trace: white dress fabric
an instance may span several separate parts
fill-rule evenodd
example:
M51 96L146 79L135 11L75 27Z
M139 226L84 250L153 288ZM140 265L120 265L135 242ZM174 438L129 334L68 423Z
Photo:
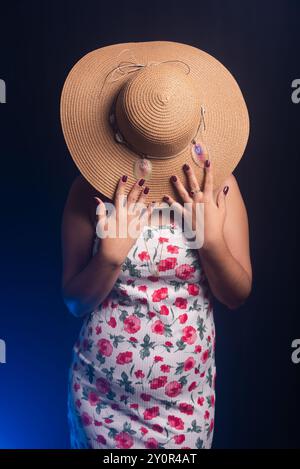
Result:
M199 449L211 447L214 429L215 387L216 370L215 363L215 331L211 293L197 251L188 247L182 230L174 223L157 227L145 226L122 266L119 276L111 292L99 306L84 318L79 337L73 348L73 357L69 374L68 401L68 415L72 448L118 449L143 448ZM149 269L149 257L154 261L160 259L158 266L159 276L155 276ZM94 255L99 240L95 236Z

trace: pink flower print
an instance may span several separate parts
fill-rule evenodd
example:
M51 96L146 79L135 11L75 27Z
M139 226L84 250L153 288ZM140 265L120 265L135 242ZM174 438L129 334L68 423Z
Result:
M181 393L182 389L182 384L178 381L172 381L166 385L165 390L165 394L170 397L174 397L178 396Z
M148 255L147 251L143 251L139 253L138 256L142 262L146 260L150 260L149 253Z
M183 434L179 434L181 435L174 435L173 439L174 439L175 444L180 444L185 441L185 435Z
M131 405L130 403L130 408L137 409L138 409L139 405L136 403L132 403Z
M147 279L153 282L156 282L160 279L156 276L151 276L151 275L147 277Z
M138 378L144 378L145 376L144 372L142 370L138 370L134 373L137 379Z
M154 359L155 362L163 361L163 357L161 356L155 356Z
M156 389L165 386L165 385L167 381L167 377L165 376L160 376L156 378L155 378L150 381L150 388L152 389Z
M195 354L196 353L200 353L202 350L202 346L200 345L196 345L194 349Z
M210 414L208 410L206 410L204 414L204 419L207 420L209 419Z
M152 292L152 300L153 302L157 302L162 301L162 300L167 298L168 296L168 288L164 287L161 288L157 290L154 290L153 294Z
M96 380L96 389L97 389L99 393L104 394L108 393L110 389L110 384L108 380L104 378L101 377Z
M192 415L194 410L194 406L190 404L182 402L182 403L179 404L179 408L180 412L184 413L188 415Z
M77 399L75 403L78 408L80 408L82 404L81 403L80 399Z
M80 388L80 386L77 382L76 384L75 382L74 387L75 392L77 392Z
M188 290L189 294L193 296L197 296L199 293L199 285L197 284L188 284Z
M96 330L95 328L96 331L96 335L99 335L102 331L102 330L101 326L96 326Z
M181 265L180 265L176 268L175 273L176 277L177 277L182 280L186 280L190 279L193 275L196 269L195 267L188 264L183 264Z
M150 408L146 408L143 414L145 420L150 420L158 416L159 414L159 408L158 406L154 406Z
M172 245L168 245L167 247L167 251L173 254L178 254L179 250L178 246Z
M175 306L181 309L186 309L187 307L187 299L179 297L177 297L174 303Z
M186 322L188 318L188 315L185 313L181 315L179 315L179 322L182 324Z
M174 268L177 263L177 259L175 258L165 258L167 259L161 259L158 265L158 270L160 271L164 271L174 269Z
M149 311L148 314L149 318L152 319L155 315L156 317L156 313L151 311Z
M152 324L151 328L152 332L156 333L157 334L163 335L165 330L165 326L163 322L161 320L157 320Z
M208 349L204 351L201 358L202 363L205 364L207 361L209 357L209 351Z
M184 429L184 423L182 419L178 417L171 415L169 415L168 418L168 422L171 427L177 429L177 430L181 430Z
M189 385L188 390L190 392L197 387L197 383L194 381Z
M107 308L109 304L109 299L107 296L101 304L102 309L103 308Z
M137 339L136 338L132 336L132 337L129 338L129 341L133 343L136 343L137 341Z
M166 341L165 344L167 347L172 347L173 346L172 342L168 341Z
M135 333L140 330L141 326L141 321L139 317L133 314L125 318L124 323L124 330L129 333Z
M142 434L144 434L148 433L148 429L144 427L141 427L140 430Z
M133 445L133 439L131 435L127 432L120 432L119 434L115 435L115 437L114 438L117 443L116 447L118 448L127 449L131 448Z
M106 439L101 435L97 435L96 441L97 439L97 443L102 444L106 444Z
M181 338L182 341L187 343L188 344L193 344L196 340L197 337L196 330L193 326L186 326L183 330L183 335Z
M195 359L192 357L188 357L184 362L184 371L188 371L192 369L194 367L195 363Z
M163 305L161 305L159 313L162 315L169 315L169 310L167 306Z
M103 422L100 422L96 420L94 420L94 425L99 427L100 426L104 425L101 423Z
M113 420L109 418L105 418L104 421L105 423L109 424L113 422Z
M212 418L211 420L209 430L210 428L210 431L211 433L214 427L214 419Z
M81 416L82 423L84 426L88 426L92 424L93 420L91 416L86 412L83 412Z
M165 364L162 364L160 368L161 371L164 372L169 372L170 370L170 366Z
M139 287L138 285L138 290L144 292L147 290L147 286L145 285L140 285Z
M89 402L91 406L96 406L98 404L99 400L99 399L98 395L94 392L90 392L88 395L88 402Z
M204 397L200 397L197 399L197 403L201 406L203 406L204 402Z
M158 442L155 438L151 437L153 438L148 438L145 443L145 446L147 449L158 448L159 444L158 446Z
M170 241L169 240L168 238L163 237L159 237L159 242L160 244L166 242Z
M101 354L108 357L112 354L113 348L111 342L108 340L103 338L98 341L97 346Z
M116 319L113 317L112 316L108 322L108 326L109 325L113 328L115 328L117 324Z
M161 425L157 424L153 424L152 426L152 430L158 432L158 433L162 433L164 430L164 429Z
M131 362L132 360L132 353L131 351L127 351L125 352L121 352L117 355L116 362L118 364L126 364Z
M142 400L146 401L150 401L151 397L151 395L145 393L141 393L140 396Z

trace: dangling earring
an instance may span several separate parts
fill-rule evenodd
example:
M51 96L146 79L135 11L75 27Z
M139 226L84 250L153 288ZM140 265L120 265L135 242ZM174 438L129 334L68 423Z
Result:
M143 155L139 155L139 156L133 165L133 172L134 176L138 179L142 178L146 180L150 178L152 173L152 164L150 160ZM115 102L111 109L109 116L109 121L113 130L115 140L117 143L126 145L130 149L132 149L130 145L126 141L124 137L118 128L117 125L115 113Z
M191 151L193 161L200 167L204 168L206 159L209 159L209 154L207 145L205 142L204 135L206 128L205 120L204 116L205 112L205 108L201 105L201 119L199 127L197 133L196 137L192 140L192 144Z

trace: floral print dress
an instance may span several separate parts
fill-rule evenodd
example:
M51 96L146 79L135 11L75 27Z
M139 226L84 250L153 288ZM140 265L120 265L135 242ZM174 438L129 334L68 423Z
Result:
M118 449L143 448L199 449L211 447L214 427L215 393L215 331L211 293L196 250L188 248L183 231L175 223L158 227L144 226L143 231L128 254L113 289L100 306L85 317L78 339L73 348L73 358L69 373L68 400L68 416L72 448ZM162 252L158 266L159 276L152 275L149 269L149 258L154 261ZM92 254L96 252L99 240L96 236Z

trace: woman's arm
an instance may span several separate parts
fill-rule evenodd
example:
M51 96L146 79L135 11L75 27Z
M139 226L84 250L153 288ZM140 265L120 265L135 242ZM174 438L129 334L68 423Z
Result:
M93 198L95 192L87 184L81 176L75 179L72 185L67 199L63 214L62 227L62 246L63 262L62 285L62 294L65 304L73 315L77 317L81 317L90 312L102 302L112 289L119 274L121 266L113 265L103 257L100 248L97 253L92 257L92 248L94 236L94 221L92 213L96 213L96 203ZM95 204L94 211L92 211L93 204Z
M228 186L229 190L226 196L226 214L223 231L223 236L211 246L207 247L203 247L198 250L200 258L212 292L217 299L226 305L231 309L236 309L244 302L251 292L252 284L252 271L250 258L248 220L246 208L235 177L232 174L223 184Z

